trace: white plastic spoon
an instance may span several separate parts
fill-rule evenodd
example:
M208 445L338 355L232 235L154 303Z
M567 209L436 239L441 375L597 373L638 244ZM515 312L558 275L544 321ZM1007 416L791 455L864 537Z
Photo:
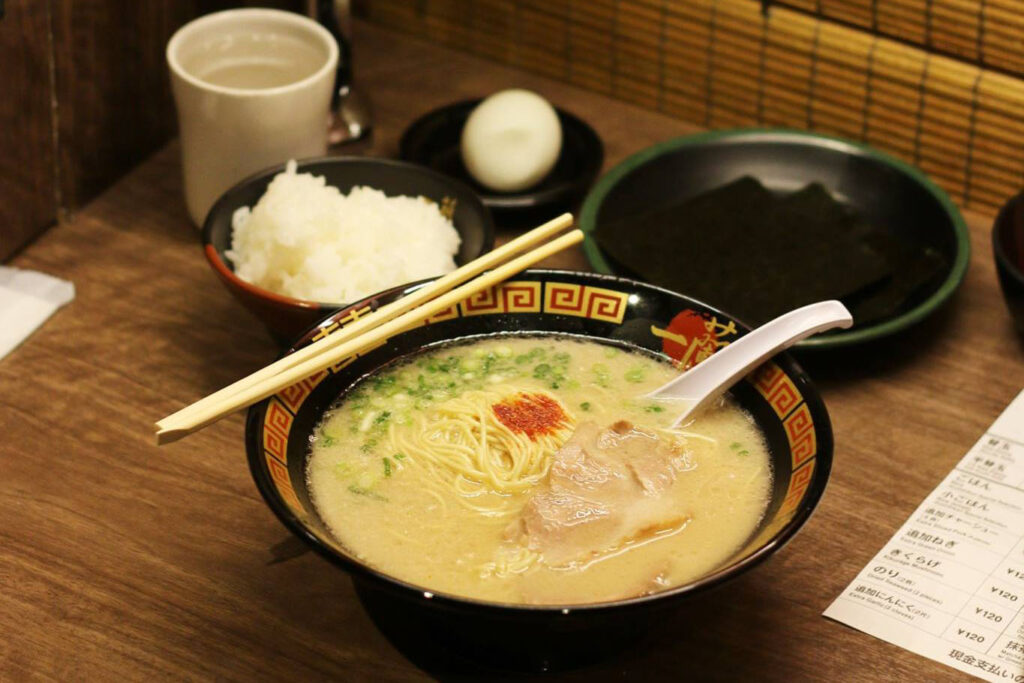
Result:
M759 364L776 353L811 335L837 327L848 328L853 324L852 315L840 301L831 300L808 305L782 315L722 348L705 360L671 381L649 393L644 398L672 401L686 401L688 405L672 425L677 426L693 413L725 391Z

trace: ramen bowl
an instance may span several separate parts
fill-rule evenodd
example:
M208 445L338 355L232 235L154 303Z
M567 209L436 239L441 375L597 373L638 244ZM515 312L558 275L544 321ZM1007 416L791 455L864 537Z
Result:
M616 276L547 270L528 270L495 288L477 294L358 357L286 389L249 409L246 431L247 451L252 475L267 504L284 525L329 562L350 573L360 596L381 629L398 644L436 642L434 649L461 652L472 658L529 668L552 668L607 653L642 632L656 610L674 605L747 572L783 547L808 519L823 494L831 467L833 443L829 418L820 396L803 370L786 353L773 357L732 389L733 399L749 412L764 433L774 470L773 487L764 517L743 545L724 564L689 583L635 598L586 604L527 605L491 602L446 594L427 586L411 585L364 563L332 536L310 499L305 475L311 437L325 410L358 379L391 362L430 346L467 338L504 334L569 335L657 354L677 361L700 360L748 331L728 315L679 294ZM415 289L423 283L389 290L335 312L303 335L287 353L295 351Z
M437 203L451 220L462 241L455 259L457 265L462 265L492 250L494 241L494 227L490 214L477 195L465 184L420 165L383 159L348 157L326 157L298 161L297 172L323 176L328 184L347 194L354 186L368 186L382 191L389 196L420 196ZM207 214L202 233L202 243L207 260L225 287L254 315L264 324L275 341L284 346L327 314L344 306L348 302L321 302L294 298L273 292L245 281L236 274L231 260L226 253L231 247L232 217L238 208L254 206L263 195L273 177L286 169L282 164L246 178L221 196Z

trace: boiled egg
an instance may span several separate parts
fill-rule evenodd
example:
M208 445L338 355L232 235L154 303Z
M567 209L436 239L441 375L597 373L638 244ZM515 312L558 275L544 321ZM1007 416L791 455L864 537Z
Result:
M471 112L462 131L460 149L464 165L472 177L482 185L499 192L513 192L526 189L536 184L550 172L558 159L562 144L562 129L557 113L549 102L534 92L521 89L510 89L493 94L485 99Z

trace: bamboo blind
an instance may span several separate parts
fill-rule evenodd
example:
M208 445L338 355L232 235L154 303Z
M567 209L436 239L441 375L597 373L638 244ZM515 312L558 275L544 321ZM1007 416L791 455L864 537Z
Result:
M963 206L992 211L1024 185L1024 80L864 31L852 25L857 21L881 21L882 4L890 11L896 3L867 0L804 0L790 4L814 5L815 14L776 4L766 14L757 0L475 0L369 0L363 9L370 20L644 106L711 128L775 126L813 130L863 141L891 152L921 167ZM844 24L823 18L840 7L849 13ZM930 0L933 13L942 3Z
M767 0L773 4L785 5L812 13L816 16L838 21L888 37L912 43L929 51L943 54L1015 75L1024 75L1024 0Z

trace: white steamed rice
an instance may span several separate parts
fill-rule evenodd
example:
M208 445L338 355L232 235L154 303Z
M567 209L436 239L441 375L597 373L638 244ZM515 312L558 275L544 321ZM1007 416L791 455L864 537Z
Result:
M258 286L294 298L335 303L350 302L390 286L447 273L455 268L454 257L461 242L457 232L436 204L422 197L390 196L370 187L354 187L347 196L334 187L327 186L324 178L297 172L294 160L273 180L255 206L238 208L232 218L233 232L231 249L226 252L240 278Z

